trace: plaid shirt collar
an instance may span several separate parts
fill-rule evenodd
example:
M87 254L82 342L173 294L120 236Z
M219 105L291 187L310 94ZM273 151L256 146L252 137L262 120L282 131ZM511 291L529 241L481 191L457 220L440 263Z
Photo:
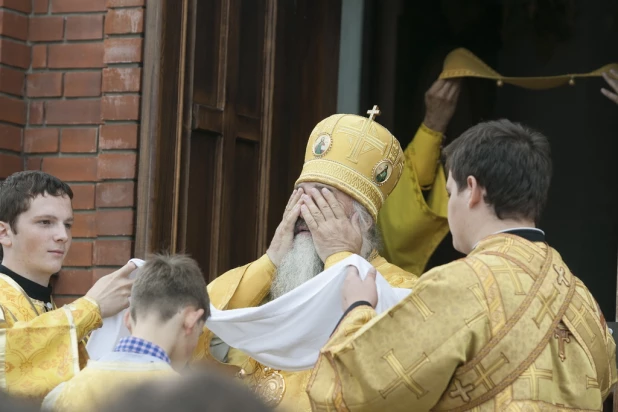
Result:
M144 354L152 356L162 360L169 364L171 364L170 358L162 348L155 344L140 338L131 336L122 338L116 346L113 352L126 352L140 354Z

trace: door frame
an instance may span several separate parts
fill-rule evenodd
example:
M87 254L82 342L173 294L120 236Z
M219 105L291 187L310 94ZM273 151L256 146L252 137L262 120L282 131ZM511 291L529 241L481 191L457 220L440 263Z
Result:
M176 252L178 247L179 204L182 189L181 166L183 143L187 138L190 129L192 88L193 35L196 0L149 0L146 10L145 25L144 58L142 80L141 124L139 138L139 154L137 188L137 210L134 255L142 258L152 251L163 251Z

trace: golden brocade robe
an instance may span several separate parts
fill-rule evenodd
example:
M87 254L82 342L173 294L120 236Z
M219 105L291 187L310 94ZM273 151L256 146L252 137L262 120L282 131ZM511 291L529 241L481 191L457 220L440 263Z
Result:
M52 411L57 412L71 412L76 411L83 412L104 410L106 404L128 390L136 386L149 381L169 377L180 376L167 362L138 363L134 362L107 362L90 360L85 368L72 379L61 384L45 398L42 410L46 412Z
M378 216L378 224L383 236L385 259L412 273L419 274L423 272L428 260L449 231L447 219L448 196L446 190L446 179L444 170L440 162L440 148L443 135L430 129L422 124L411 142L405 150L405 166L398 184L385 202Z
M98 305L89 298L81 298L61 308L46 312L44 303L30 298L16 282L8 276L0 274L0 389L15 395L41 399L57 385L73 377L86 363L88 359L85 347L81 341L91 331L101 326L102 322Z
M310 376L311 370L291 372L287 371L271 370L238 350L231 348L228 354L227 364L238 366L239 372L237 376L246 383L271 406L278 406L279 410L290 411L310 411L309 399L306 393L306 386ZM266 254L256 261L245 266L228 271L208 285L208 292L212 303L217 309L224 310L259 306L269 294L272 281L277 270ZM392 286L402 288L411 288L417 280L416 276L389 263L375 252L369 260ZM210 352L210 343L214 335L205 328L194 355L195 360L205 359L214 360ZM352 254L342 252L328 258L325 265L326 269Z
M557 252L544 243L534 243L513 235L502 234L486 237L468 257L430 271L422 276L410 295L388 311L378 316L370 306L358 306L346 316L322 351L308 386L308 392L315 411L591 411L601 411L603 402L616 381L615 343L596 302L582 282L571 273Z

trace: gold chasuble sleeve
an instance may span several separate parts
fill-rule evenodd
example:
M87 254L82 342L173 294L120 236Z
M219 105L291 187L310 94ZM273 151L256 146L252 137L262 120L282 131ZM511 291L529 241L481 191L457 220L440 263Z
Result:
M314 411L411 411L427 411L437 403L448 386L454 371L483 346L491 336L486 322L481 321L486 315L484 303L476 298L475 292L461 294L462 289L478 287L478 279L468 267L458 261L429 272L421 277L410 295L390 310L378 316L373 309L366 306L354 309L342 321L329 341L322 350L307 389ZM428 285L437 293L425 293ZM456 269L457 277L451 276Z
M0 388L12 394L34 398L42 398L56 386L62 382L67 381L80 371L80 365L87 359L80 359L80 351L84 356L86 351L80 350L80 341L93 330L101 326L102 322L98 305L88 298L81 298L59 309L39 314L34 304L26 295L16 291L11 286L5 285L0 279L0 290L3 294L0 298Z
M211 303L215 308L222 310L252 307L259 305L269 292L276 268L268 256L265 254L257 260L244 266L233 269L220 276L209 284L207 288ZM193 355L193 360L214 360L210 352L210 346L213 334L205 327Z
M445 172L439 161L440 154L441 134L421 125L412 141L404 152L406 162L400 180L386 201L378 216L378 223L383 235L385 259L412 273L421 274L432 254L448 232L447 211L448 199Z

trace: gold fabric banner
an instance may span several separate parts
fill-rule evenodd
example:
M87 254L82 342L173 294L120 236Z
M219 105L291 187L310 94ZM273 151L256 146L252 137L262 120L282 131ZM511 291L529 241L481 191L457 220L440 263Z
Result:
M499 87L505 83L525 88L539 90L559 87L567 84L574 85L577 78L596 77L601 77L602 73L611 71L611 69L618 70L618 63L611 63L588 73L577 73L551 76L529 77L511 77L502 75L491 68L475 55L468 50L463 48L458 48L449 53L445 59L444 63L443 70L439 77L442 79L446 79L466 77L474 77L495 80Z

